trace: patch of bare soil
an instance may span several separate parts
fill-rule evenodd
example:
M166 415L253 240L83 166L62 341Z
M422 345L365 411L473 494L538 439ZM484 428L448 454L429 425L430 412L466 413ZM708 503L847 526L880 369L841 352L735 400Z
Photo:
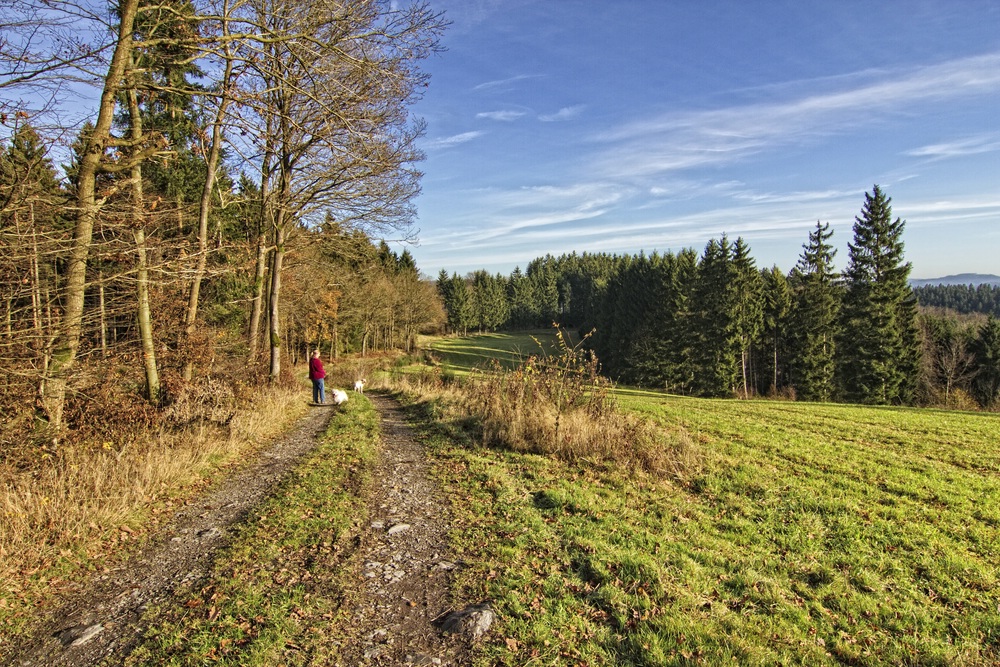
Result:
M370 398L382 414L383 454L375 472L369 515L372 519L359 536L359 546L349 559L358 569L348 577L345 600L350 600L349 627L331 630L340 636L339 665L461 665L466 658L468 638L480 635L493 617L487 606L474 607L452 615L448 597L449 576L459 565L448 558L446 535L448 521L446 509L427 473L427 464L398 403L389 398L372 394ZM283 477L316 445L332 413L326 408L311 411L296 427L211 494L181 511L142 553L107 574L97 576L59 610L41 623L34 635L0 654L0 663L22 666L121 664L154 620L143 615L151 607L168 601L175 590L207 577L218 551L229 543L230 531L275 490Z

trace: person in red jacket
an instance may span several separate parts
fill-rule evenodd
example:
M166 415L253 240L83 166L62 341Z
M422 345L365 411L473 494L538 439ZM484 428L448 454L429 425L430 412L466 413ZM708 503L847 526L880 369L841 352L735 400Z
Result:
M322 363L320 359L320 353L318 349L312 353L309 363L309 378L313 384L313 402L319 404L325 403L325 389L324 385L325 371Z

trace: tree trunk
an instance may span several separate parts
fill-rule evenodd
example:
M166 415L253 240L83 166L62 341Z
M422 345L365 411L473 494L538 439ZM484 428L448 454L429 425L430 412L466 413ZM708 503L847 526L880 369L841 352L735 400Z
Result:
M207 172L199 207L198 246L198 255L189 293L188 307L185 318L185 336L189 351L195 331L201 284L206 272L208 240L208 224L212 190L215 183L222 142L222 125L229 102L229 89L233 68L228 40L225 47L226 62L221 84L222 95L213 121L211 143L206 166ZM191 381L193 374L193 362L189 354L184 366L183 377L185 381ZM228 35L228 23L223 19L223 34Z
M272 204L271 200L270 173L273 151L270 138L263 157L260 193L261 206L257 240L257 253L254 288L248 336L249 358L251 364L256 363L259 351L260 327L263 318L264 304L265 280L268 262L268 239L270 231L274 224Z
M39 263L39 253L37 239L37 231L35 226L34 207L32 202L30 210L30 215L32 242L31 273L32 281L31 291L32 303L33 324L35 332L40 344L42 333L41 290Z
M137 253L137 289L138 305L137 320L143 354L143 361L146 381L147 397L152 404L158 404L160 399L160 384L158 374L149 297L149 277L145 227L146 221L141 162L136 161L131 168L132 210L132 221ZM135 88L133 85L128 92L128 99L131 130L131 138L134 143L133 151L140 151L142 136L142 122ZM134 68L134 61L129 64Z
M272 382L278 381L280 374L280 365L281 339L279 326L280 322L280 301L281 275L284 253L285 233L283 229L284 225L279 223L275 229L275 247L272 255L271 278L269 298L270 369L269 376Z
M269 258L269 251L267 243L266 227L262 226L262 230L258 236L254 288L254 293L252 299L248 337L249 351L249 362L255 363L259 353L260 331L264 308L264 288Z
M99 270L98 277L99 313L100 339L102 358L107 358L107 320L106 313L105 290L103 279L103 273Z
M109 137L115 109L115 98L119 91L133 46L132 34L139 0L120 0L118 7L120 18L118 38L104 83L96 122L80 161L77 184L76 219L71 247L67 260L63 315L55 341L43 398L44 408L50 423L57 431L63 427L63 412L69 376L75 361L81 339L87 267L91 240L98 211L101 205L96 196L96 177Z
M743 389L743 395L744 399L748 398L747 369L747 351L745 348L741 350L741 366Z
M148 266L145 230L140 226L134 232L138 258L137 282L138 298L138 309L137 318L143 354L143 359L147 391L147 397L153 404L158 404L160 399L160 384L157 369L152 319L150 308Z

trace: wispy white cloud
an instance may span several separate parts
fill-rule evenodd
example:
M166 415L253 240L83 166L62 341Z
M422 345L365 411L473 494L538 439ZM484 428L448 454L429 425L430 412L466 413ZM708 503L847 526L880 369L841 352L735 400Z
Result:
M649 196L646 207L662 206L663 200L668 198L673 201L687 200L702 197L710 197L715 199L735 196L736 193L746 192L746 184L737 180L715 181L702 181L686 178L673 177L669 179L658 179L656 183L645 190Z
M526 112L515 110L500 110L498 111L481 112L476 114L476 118L481 118L498 121L509 122L516 120L524 116Z
M429 140L422 145L427 149L446 148L458 145L463 144L476 139L486 133L482 131L470 131L455 135Z
M917 220L919 224L946 222L955 220L986 217L995 219L1000 218L1000 195L986 195L979 197L969 197L961 199L916 201L908 202L903 217L909 222Z
M926 157L938 159L985 153L1000 150L1000 139L995 135L982 135L976 137L972 137L953 141L926 145L906 152L905 154L914 157Z
M481 206L493 212L494 221L506 228L511 221L524 218L526 211L541 211L555 212L559 216L564 212L571 215L607 207L623 201L634 193L630 188L611 183L587 182L561 185L549 185L527 186L513 189L493 191L483 198ZM515 223L510 226L511 229L529 226Z
M486 90L506 89L521 81L537 78L541 78L545 75L537 74L523 74L503 79L490 81L479 84L472 88L477 91Z
M821 201L842 200L853 197L857 199L858 195L857 191L835 190L809 191L799 191L776 193L762 193L746 190L733 192L731 196L735 199L749 202L755 204L764 204L807 203Z
M551 122L566 121L575 118L581 114L585 108L585 105L573 105L575 106L564 107L555 113L554 114L540 115L539 120L546 122Z
M914 104L958 99L965 96L1000 92L1000 52L899 72L885 72L880 80L837 91L816 93L774 102L751 104L705 111L674 113L624 125L599 135L598 141L614 144L615 148L598 160L603 173L623 177L639 177L700 166L734 162L751 154L787 145L803 144L820 137L885 118Z
M466 215L453 218L454 229L443 237L423 239L425 247L444 244L453 251L478 249L502 237L504 245L515 244L530 237L532 231L544 228L558 228L555 236L567 238L567 225L571 225L573 231L586 229L585 223L603 216L633 193L613 184L591 183L580 183L562 186L541 185L502 190L487 190L469 194L475 201L468 207Z

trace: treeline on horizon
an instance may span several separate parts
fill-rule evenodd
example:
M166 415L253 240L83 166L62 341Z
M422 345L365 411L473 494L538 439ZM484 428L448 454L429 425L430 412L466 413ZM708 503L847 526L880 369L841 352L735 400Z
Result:
M904 259L903 220L892 218L891 199L876 185L855 220L847 267L842 274L834 271L830 224L816 223L793 270L786 275L776 267L758 269L743 238L710 240L700 256L692 248L673 253L628 256L601 253L538 258L507 276L478 271L465 278L442 270L436 281L452 332L511 330L557 325L594 333L584 343L596 354L606 374L622 383L699 396L776 396L814 401L995 408L1000 397L1000 322L992 317L961 318L949 313L918 312L918 295L908 284L910 265ZM996 295L1000 290L974 289L978 296ZM919 293L936 294L934 289L921 288Z
M1000 285L984 284L977 285L926 285L913 288L914 293L920 305L929 308L938 308L961 314L985 314L1000 318Z

